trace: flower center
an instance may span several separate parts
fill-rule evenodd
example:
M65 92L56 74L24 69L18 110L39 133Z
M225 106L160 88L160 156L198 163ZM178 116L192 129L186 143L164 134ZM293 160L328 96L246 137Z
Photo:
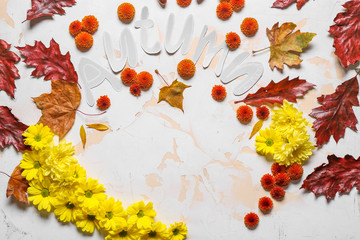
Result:
M42 138L43 137L39 134L37 134L37 136L36 134L34 138L36 142L40 142Z
M137 214L138 217L140 218L144 216L144 214L143 210L140 210Z
M41 165L37 160L35 163L34 161L34 168L38 169L39 167L40 169Z
M111 212L107 212L105 216L106 218L111 219L112 219L113 215L113 213Z
M271 139L267 139L266 142L265 142L267 146L271 147L274 143L275 142Z
M75 207L73 203L69 202L66 204L66 207L69 209L73 209Z
M93 221L95 220L95 216L93 215L89 215L87 216L88 220Z
M147 235L152 238L156 237L156 234L158 234L154 231L152 231Z
M49 195L49 190L44 188L43 190L42 188L41 195L44 197L48 197Z
M85 196L88 198L91 198L93 194L90 190L88 190L85 192Z
M120 232L119 235L121 237L126 237L127 235L127 231L124 230Z
M179 234L179 230L178 229L174 229L173 231L173 235L178 235Z

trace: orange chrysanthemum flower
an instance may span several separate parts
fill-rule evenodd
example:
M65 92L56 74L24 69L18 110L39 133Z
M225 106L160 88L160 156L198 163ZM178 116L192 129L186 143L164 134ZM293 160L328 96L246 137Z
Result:
M97 107L101 110L105 110L109 108L111 104L109 97L106 95L102 96L97 100Z
M217 101L223 101L225 98L227 94L225 87L224 87L220 85L215 85L212 89L212 94L211 94L213 99Z
M252 110L249 106L245 105L241 106L237 109L237 117L240 122L245 123L249 123L252 119L253 115L253 111Z
M130 93L135 96L140 96L141 92L141 89L139 85L135 83L131 85L130 88Z
M133 84L137 82L137 74L135 70L134 69L126 68L121 72L121 76L120 76L123 83L128 86Z
M261 182L260 180L262 187L266 190L272 190L270 189L274 188L275 184L275 178L270 174L266 174L261 178Z
M152 86L153 82L153 77L149 72L143 71L144 72L140 72L137 77L137 83L139 84L140 88L146 90L150 88Z
M135 7L130 3L122 3L118 8L117 13L120 20L125 23L130 23L133 19L135 15Z
M277 185L283 187L287 186L290 182L290 177L285 173L277 173L279 174L275 175L275 181Z
M244 35L249 37L255 35L258 29L258 23L256 19L249 17L244 19L241 25L241 30Z
M69 31L72 36L76 36L80 33L82 29L82 25L80 21L76 20L77 21L73 21L69 26Z
M223 1L225 2L222 2L217 6L216 13L219 19L224 20L225 20L229 19L232 15L233 11L232 7L230 3Z
M259 119L263 120L267 119L270 113L269 109L265 106L261 106L257 108L256 111L256 115Z
M88 15L90 16L85 16L82 20L82 30L87 32L91 34L95 33L97 31L99 24L99 23L96 17L92 15Z
M240 37L237 33L233 32L230 32L226 34L226 39L225 41L230 50L234 50L238 48L240 45L241 41Z
M299 164L296 163L292 165L287 169L287 173L291 180L298 180L302 177L303 173L303 167Z
M244 221L245 225L249 228L254 228L258 225L259 221L259 218L257 214L252 212L249 213L245 215L247 216L244 217Z
M270 193L273 199L274 198L276 200L282 200L284 198L285 194L285 190L283 188L279 187L274 187L270 192Z
M258 204L259 209L263 212L265 213L270 211L273 207L273 202L270 198L265 196L265 197L260 198Z
M93 44L93 39L92 35L86 32L80 32L75 38L75 42L77 47L82 50L87 50L91 48Z
M284 165L280 165L277 163L273 163L271 167L271 171L274 176L275 176L279 173L286 173L286 167Z
M188 79L194 76L196 69L196 67L192 60L188 59L183 59L185 60L180 61L177 66L177 70L179 75L184 79Z
M177 4L182 7L186 7L190 5L192 1L193 0L177 0Z
M230 3L234 11L238 11L242 9L243 8L245 4L245 0L230 0Z

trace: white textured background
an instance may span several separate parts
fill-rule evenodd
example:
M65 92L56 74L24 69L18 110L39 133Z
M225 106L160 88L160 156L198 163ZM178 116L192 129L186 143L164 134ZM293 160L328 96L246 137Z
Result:
M184 82L192 87L184 91L184 113L164 102L157 104L159 89L163 84L154 73L154 86L138 98L131 95L127 87L116 93L107 81L93 90L94 98L108 94L113 104L106 115L99 117L86 117L77 113L76 123L65 139L75 144L79 161L87 170L88 176L99 179L106 187L108 195L120 199L125 207L139 200L152 200L158 215L156 219L167 224L177 221L186 221L189 231L189 239L201 240L206 239L226 240L245 239L360 239L359 194L355 190L328 203L324 197L315 198L313 194L299 189L301 183L291 185L287 188L285 200L278 202L274 201L274 208L270 214L259 213L260 223L256 230L248 230L243 223L244 214L251 211L258 212L257 205L258 198L270 194L263 190L259 182L262 175L269 172L271 163L256 154L253 140L247 139L257 118L248 125L241 125L236 118L234 100L242 99L231 94L236 85L236 81L227 85L228 97L221 103L213 101L210 94L212 86L221 83L214 73L215 60L208 69L203 69L199 60L195 77ZM329 26L345 1L323 0L310 1L298 12L294 3L285 10L271 8L272 0L247 0L245 8L225 22L218 19L215 12L218 0L205 0L200 6L194 1L187 9L180 8L173 0L169 0L166 8L162 9L155 0L137 0L132 2L138 10L134 20L139 19L142 6L149 6L150 18L154 20L162 42L166 33L166 21L169 14L174 11L180 31L184 19L190 14L195 15L195 29L194 48L201 30L205 24L217 30L221 42L227 32L234 31L240 34L242 41L240 49L229 54L225 66L240 52L259 49L270 45L264 31L277 22L293 21L303 31L313 32L317 34L301 57L303 61L300 68L285 68L283 72L271 71L267 64L269 52L264 52L246 60L262 62L266 71L251 93L273 80L277 82L288 76L299 77L318 86L296 105L307 115L317 104L316 97L333 92L336 86L355 75L353 69L347 72L342 69L333 53L333 39L328 33ZM81 57L89 57L110 71L102 45L102 34L106 31L111 33L115 44L124 26L117 18L116 11L121 1L78 0L76 5L66 9L66 15L22 23L31 4L29 0L0 0L0 38L16 46L33 45L35 40L40 40L47 46L53 37L59 44L64 55L68 50L76 69ZM92 237L84 235L72 224L60 224L54 216L38 212L33 206L25 206L5 197L8 178L0 174L0 239L22 240L69 239L103 239L97 231ZM15 116L28 125L35 124L41 115L31 98L50 91L50 83L30 76L32 70L22 62L17 64L21 77L16 83L15 100L11 100L4 92L0 91L0 104L11 107ZM317 166L327 161L326 156L333 153L340 157L350 153L357 158L360 154L358 134L347 128L345 137L336 144L332 138L328 144L317 150L304 167L304 178ZM80 52L68 32L68 25L75 20L91 14L95 15L100 22L100 28L94 36L94 45L87 53ZM169 82L177 77L176 64L185 57L178 53L170 57L163 48L161 55L153 56L144 54L137 40L139 59L138 72L145 70L152 73L156 68L168 77ZM112 130L102 133L88 130L88 146L83 152L78 131L82 124L108 122ZM0 170L10 174L22 157L11 147L0 152ZM260 26L255 38L247 38L240 33L240 22L248 16L257 18ZM79 109L88 113L99 112L96 108L89 108L84 97ZM139 30L134 29L134 21L129 26L136 39L140 37ZM358 118L360 113L358 108L353 108ZM186 57L191 57L192 49Z

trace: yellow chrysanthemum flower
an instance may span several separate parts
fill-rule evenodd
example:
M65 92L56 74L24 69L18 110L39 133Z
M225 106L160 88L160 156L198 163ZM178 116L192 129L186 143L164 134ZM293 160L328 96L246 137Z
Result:
M292 134L288 134L284 145L275 149L274 160L281 165L289 166L295 163L302 164L312 155L312 152L315 148L311 142L309 142L310 136L304 132L298 131L293 131Z
M69 193L68 195L63 194L56 199L58 199L58 203L54 206L55 208L54 212L58 219L63 222L67 222L76 221L78 217L81 213L81 209L79 207L79 203L76 198L73 194Z
M104 217L100 222L100 226L106 230L108 231L110 230L114 231L120 227L126 226L127 225L126 221L127 217L127 212L123 209L121 201L117 201L112 197L102 203L100 207L100 214Z
M67 143L64 139L56 146L50 148L49 153L49 157L45 161L46 165L44 172L45 176L50 176L54 181L58 181L62 182L72 175L69 171L69 166L77 164L77 159L73 156L75 151L74 147L71 143Z
M97 209L99 206L100 202L104 202L107 197L105 193L105 189L102 184L98 184L98 180L95 180L91 178L90 177L87 181L81 182L80 181L79 186L77 190L76 189L76 194L77 198L81 205L81 207L86 208L90 210Z
M57 204L57 200L55 196L56 191L56 187L55 187L50 183L49 179L45 178L42 182L37 181L33 181L29 182L29 186L27 190L27 192L29 195L28 200L38 207L39 210L45 210L48 212L50 212L53 206Z
M23 134L24 138L25 137L24 141L25 145L29 145L34 150L40 150L49 145L53 140L53 136L55 135L51 132L49 127L45 126L41 123L42 124L33 125L29 126L27 130Z
M140 231L141 236L142 235L141 239L146 240L164 240L168 239L168 234L166 225L160 222L157 222L152 225L151 226L151 227Z
M302 131L306 132L307 131L306 126L312 127L308 120L302 117L303 113L303 112L298 111L295 107L286 100L285 99L281 108L277 110L273 110L272 119L272 121L270 127L280 131L283 135L291 134L294 130Z
M115 230L117 231L109 231L109 236L108 234L105 238L105 240L139 240L140 238L139 229L134 226L130 226L127 222L125 225L117 229Z
M98 211L95 209L91 210L87 209L82 209L82 210L78 216L76 222L76 226L85 232L92 233L94 232L95 228L100 229L99 220L103 219L102 218L102 217L98 215Z
M186 239L187 235L187 228L185 224L181 222L179 223L175 222L175 224L171 224L168 230L168 234L169 238L167 239L172 240L182 240Z
M138 229L146 228L150 228L152 223L154 222L154 217L156 216L156 212L153 208L153 204L154 203L150 202L146 205L143 201L139 201L141 202L135 203L127 208L127 212L130 216L127 222L131 225L136 225Z
M29 181L33 180L33 179L37 180L41 182L44 180L44 165L45 159L49 156L43 151L38 151L34 150L32 151L26 152L23 154L23 158L21 161L20 166L23 170L22 175L24 177Z
M279 132L272 128L266 128L265 130L261 130L259 131L259 135L256 136L255 142L256 150L259 154L263 155L267 156L265 155L273 156L274 152L274 149L281 146L283 142L282 138Z

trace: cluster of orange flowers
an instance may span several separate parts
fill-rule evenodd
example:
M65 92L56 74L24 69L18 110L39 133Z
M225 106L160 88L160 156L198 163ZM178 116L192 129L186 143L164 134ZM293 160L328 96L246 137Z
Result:
M245 124L249 123L252 119L253 115L253 111L250 106L246 105L241 105L237 110L237 117L240 122ZM264 120L268 118L270 113L269 109L265 106L259 106L256 111L256 115L260 120Z
M87 50L91 48L93 44L93 39L92 34L93 34L97 31L99 24L99 23L96 17L92 15L90 15L84 17L81 22L77 20L72 22L69 26L69 31L71 35L75 37L75 43L77 47L78 48L82 50Z
M152 86L153 82L153 77L150 73L145 71L141 72L138 75L137 73L134 69L126 68L122 71L121 75L121 79L124 85L129 86L130 86L130 93L135 96L140 96L142 91L143 90L147 90Z

